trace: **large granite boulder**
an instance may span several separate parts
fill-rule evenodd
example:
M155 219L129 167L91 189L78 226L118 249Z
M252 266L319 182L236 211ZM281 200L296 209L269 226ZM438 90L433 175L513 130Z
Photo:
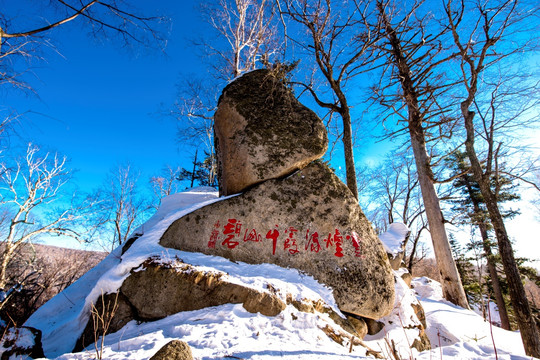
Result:
M324 163L317 161L286 178L266 181L241 194L201 208L175 221L162 236L160 242L162 246L183 250L221 256L232 260L254 264L271 263L304 271L333 289L336 302L342 311L364 317L377 319L389 313L394 303L394 279L385 250L349 189L334 174Z
M92 313L73 350L75 352L81 351L95 342L95 334L102 335L106 332L99 320L95 325L95 316L102 317L108 321L107 334L121 330L129 321L154 321L184 311L193 311L228 304L241 304L245 310L251 313L259 313L266 316L276 316L284 311L287 305L291 305L299 311L309 313L323 313L328 315L336 325L350 334L362 338L367 331L363 322L348 316L342 317L321 299L296 298L285 290L266 283L265 289L255 288L230 277L224 272L209 269L185 263L179 259L174 260L157 257L148 258L141 266L131 270L130 275L126 278L117 292L101 295L92 307Z
M214 119L214 126L218 163L218 175L221 195L228 195L238 193L253 185L269 179L283 177L323 156L327 148L328 143L325 126L315 113L300 103L294 96L291 91L268 70L257 70L244 75L230 84L223 90Z
M133 269L120 288L116 293L102 295L94 304L92 314L73 351L81 351L95 341L94 334L103 334L104 330L99 322L97 330L94 325L93 316L110 316L111 320L107 331L110 333L118 331L130 321L151 321L161 319L173 314L184 311L192 311L230 303L237 304L242 304L247 311L253 313L260 313L267 316L275 316L285 309L286 303L277 296L268 292L263 292L223 279L221 274L208 271L203 271L196 267L179 261L168 263L160 259L151 258L144 262L139 268Z

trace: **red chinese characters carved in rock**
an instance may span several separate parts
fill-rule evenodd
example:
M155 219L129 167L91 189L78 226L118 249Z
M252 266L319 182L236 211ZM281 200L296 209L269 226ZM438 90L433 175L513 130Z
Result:
M319 237L318 232L314 232L310 234L309 228L306 232L306 242L305 249L307 252L308 248L311 252L315 252L317 253L320 251L321 247L319 241Z
M269 230L266 235L266 239L271 239L273 242L273 255L275 255L276 251L277 244L277 240L279 236L279 231L276 229L272 229L274 230ZM277 229L278 226L279 225L275 225Z
M338 257L343 257L343 250L342 245L343 241L343 237L340 233L338 229L335 229L334 240L335 245L336 249L335 256Z
M291 226L285 231L286 235L288 232L288 236L286 239L284 243L284 250L288 250L291 255L293 255L299 253L299 252L295 236L295 234L298 230Z
M248 231L246 228L244 236L244 242L251 241L256 242L260 242L262 241L262 237L261 234L258 234L255 229L252 229L248 235Z
M355 257L365 258L365 255L362 255L360 245L361 240L356 233L356 232L353 231L351 234L346 236L346 239L351 241L355 250Z
M323 240L326 244L326 248L330 247L335 246L335 254L333 254L337 257L343 257L343 250L342 245L343 241L343 237L338 229L335 229L335 232L333 236L330 232L327 238Z
M222 245L228 247L229 249L233 249L237 246L239 245L239 241L233 240L236 236L240 234L242 224L238 221L235 219L228 219L228 223L224 226L223 234L228 236L226 238L222 243Z
M365 258L361 250L361 243L362 239L353 231L345 236L341 234L340 230L336 228L334 233L328 233L328 237L324 238L320 238L317 231L306 230L304 246L298 242L297 237L299 230L292 226L288 226L283 232L285 237L283 244L283 251L287 252L291 255L295 255L302 251L317 253L326 248L329 251L333 251L335 257L343 257L344 238L352 243L356 257L361 258ZM222 232L220 221L216 222L212 230L208 244L209 248L215 249L217 242L221 240L221 234L225 235L225 239L221 243L222 246L230 249L234 249L240 245L242 224L238 219L230 218L223 227ZM263 244L262 239L262 235L255 229L245 228L243 238L244 243L250 242ZM272 240L272 254L276 255L278 240L280 235L279 226L276 224L274 229L268 230L265 237L267 239ZM322 247L320 239L323 243Z
M208 247L211 248L215 248L217 240L219 239L219 235L220 231L219 232L220 224L219 219L215 224L210 236L210 239L208 243Z

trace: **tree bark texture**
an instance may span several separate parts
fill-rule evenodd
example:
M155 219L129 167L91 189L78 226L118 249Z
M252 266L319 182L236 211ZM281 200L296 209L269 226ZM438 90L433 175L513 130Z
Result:
M431 171L423 137L423 131L419 133L419 129L412 129L410 124L409 129L411 137L411 142L415 159L422 196L427 218L437 264L441 280L444 298L452 303L465 308L469 308L465 292L463 288L457 267L453 258L450 245L447 236L442 213L440 206L439 199L434 186L431 175Z
M346 176L347 186L351 191L356 199L358 200L358 188L357 184L356 173L353 150L352 133L352 129L350 113L348 108L341 114L343 121L343 142L345 159L346 171ZM344 106L348 106L345 102Z
M488 235L487 225L484 220L479 220L477 224L481 234L484 253L486 257L488 270L489 272L495 298L501 321L501 327L506 330L511 330L510 323L500 284L500 283L492 253ZM479 215L481 212L480 205L474 195L472 187L467 177L465 181L468 192L473 205L474 213Z
M484 199L497 240L500 254L508 284L510 296L524 346L527 355L540 358L540 341L534 318L529 305L517 265L514 257L513 250L504 223L503 218L498 207L497 200L490 187L490 177L484 174L474 146L474 140L475 132L473 120L475 113L469 110L469 103L466 99L461 105L461 109L465 124L467 135L465 143L467 155L470 161L474 179L478 184L482 195Z
M447 236L438 196L436 192L425 140L425 133L423 127L423 118L419 106L419 96L412 78L412 73L407 58L403 52L400 40L388 19L382 4L378 3L379 10L385 34L391 49L392 62L399 72L399 79L403 92L403 99L406 103L408 112L408 127L425 209L437 264L441 279L444 298L457 305L469 309L468 303L455 262L453 258L450 245Z

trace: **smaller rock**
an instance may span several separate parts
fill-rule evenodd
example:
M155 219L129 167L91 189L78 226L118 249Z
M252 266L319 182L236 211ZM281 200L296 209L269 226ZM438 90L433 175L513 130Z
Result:
M424 329L428 328L427 327L427 324L424 310L421 304L419 303L415 304L411 304L412 308L413 308L418 319L421 323Z
M174 264L164 264L154 263L150 258L142 268L132 272L130 276L126 278L120 289L121 293L126 296L127 300L136 310L137 320L150 321L158 319L183 311L191 311L229 303L236 304L242 304L246 310L253 313L258 312L266 316L275 316L285 309L286 304L275 295L264 293L248 287L224 280L221 273L199 271L190 265L179 262Z
M411 347L416 349L420 352L431 349L431 344L427 335L424 329L421 329L418 337L414 339L413 343L412 343Z
M14 328L4 329L1 339L0 338L1 359L27 358L27 356L31 358L40 358L44 357L41 340L42 335L41 331L32 327L23 326L19 328Z
M260 313L267 316L275 316L285 309L286 306L285 303L275 296L271 295L267 293L259 293L255 291L250 291L251 296L247 296L243 303L243 307L250 313Z
M409 229L405 224L401 223L393 223L389 226L387 231L379 236L380 239L384 246L387 253L390 264L393 270L398 270L401 266L404 256L405 251L404 247L406 240L409 235Z
M384 327L384 323L379 321L367 318L364 318L365 322L367 326L367 334L371 335L375 335L381 331Z
M178 340L172 340L164 346L155 354L149 360L193 360L191 349L188 344L182 341Z
M359 317L353 316L347 316L347 319L356 332L356 334L355 335L361 339L363 339L366 335L368 333L368 329L367 325L365 321Z
M389 262L393 270L397 270L401 267L404 256L404 252L400 252L396 254L387 253Z
M409 353L411 347L421 351L430 349L431 345L425 331L427 325L423 308L417 298L414 290L410 289L403 279L400 276L400 271L396 271L395 274L396 294L397 294L393 310L391 314L381 319L380 322L384 323L385 328L384 337L388 339L392 344L392 351L396 354L405 354ZM405 329L412 331L405 332ZM401 270L406 271L406 269Z
M406 272L402 274L401 277L408 286L410 289L411 287L412 279L412 275L410 273Z

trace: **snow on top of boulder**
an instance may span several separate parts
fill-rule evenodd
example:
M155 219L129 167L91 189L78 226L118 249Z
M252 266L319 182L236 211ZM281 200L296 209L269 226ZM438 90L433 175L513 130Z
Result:
M139 232L133 232L142 235L125 254L121 255L122 245L115 249L100 263L63 291L38 309L27 321L25 325L40 329L43 334L43 348L46 355L55 356L71 351L74 347L78 337L82 332L88 320L90 307L100 295L115 292L130 273L131 269L137 267L149 257L153 255L161 255L169 250L159 246L159 239L162 234L174 220L194 210L225 198L219 198L216 190L212 188L195 188L185 192L171 195L163 199L162 206L146 223L141 226Z
M144 234L144 231L150 229L169 214L182 209L187 209L195 204L201 203L210 200L216 199L219 197L218 192L215 188L204 186L203 186L190 189L183 192L169 195L163 198L159 207L155 214L151 217L142 225L135 230L131 236Z
M287 269L271 264L256 265L230 261L220 257L188 252L163 247L158 243L161 236L174 221L197 209L229 197L219 198L217 192L212 188L196 188L185 192L172 195L165 198L155 215L142 225L138 232L133 233L141 235L125 253L121 255L122 247L117 248L95 267L66 289L37 310L25 324L42 330L43 349L47 357L54 357L71 352L88 321L91 306L103 294L116 292L133 269L137 268L148 259L152 257L160 258L164 262L179 259L202 270L225 273L230 281L262 291L268 292L268 284L279 291L278 295L284 296L288 295L299 301L306 299L321 300L330 306L334 311L339 312L331 290L318 282L311 276L302 273L295 269Z
M383 244L386 252L395 256L396 255L401 252L403 252L403 244L409 231L409 229L405 224L401 223L393 223L389 226L387 231L379 236L379 238Z

